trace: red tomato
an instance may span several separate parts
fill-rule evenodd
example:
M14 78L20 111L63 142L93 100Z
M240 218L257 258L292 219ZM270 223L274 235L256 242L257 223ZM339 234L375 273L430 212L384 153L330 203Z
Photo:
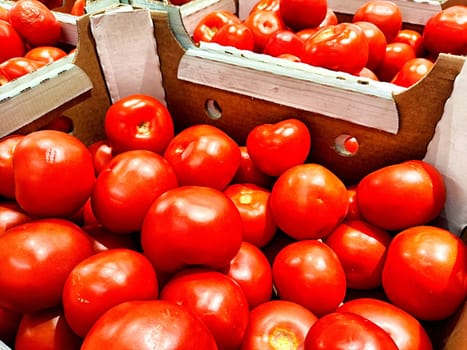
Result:
M66 319L72 330L83 338L95 322L103 313L112 307L126 301L157 299L159 291L156 274L149 260L139 252L123 248L115 248L95 254L83 260L74 267L66 279L63 290L63 308Z
M135 251L139 250L138 240L132 235L117 235L107 229L99 224L88 224L82 227L85 232L89 234L89 235L92 240L95 252L99 252L117 248L123 248L130 249Z
M196 26L193 31L192 38L195 43L202 41L210 42L213 37L220 28L227 24L241 23L241 20L234 14L228 11L222 10L215 10L210 12L200 20Z
M25 314L21 319L15 342L15 350L46 349L60 349L79 350L82 342L81 338L71 330L64 316L61 308L57 307L55 308L42 310L34 313Z
M240 285L247 299L250 310L251 309L271 299L273 291L272 274L271 266L265 254L256 246L250 243L243 241L237 255L231 261L228 267L225 268L221 271L226 274Z
M273 182L273 177L267 175L260 171L252 161L246 146L240 146L241 158L240 164L234 177L232 180L233 183L248 183L253 184L264 187L269 189Z
M255 45L254 51L261 53L264 51L264 48L270 36L277 31L286 29L286 26L279 12L264 9L262 10L257 10L250 13L244 21L245 24L250 28L252 32L254 37Z
M60 40L61 34L61 25L51 10L41 2L37 0L19 0L14 2L10 10L9 20L12 25L31 47L42 46L56 46Z
M370 79L377 81L379 81L379 79L375 73L371 70L366 67L363 67L361 71L354 75Z
M419 321L409 313L398 307L388 302L372 298L358 298L346 302L337 309L338 312L350 312L362 316L376 324L387 332L397 345L399 350L432 350L432 346L431 341L427 333Z
M421 33L412 29L404 28L401 29L393 40L393 42L401 42L406 43L412 46L414 50L417 57L422 57L425 53L425 49L423 41L423 37Z
M349 198L349 206L347 214L345 218L345 220L360 220L361 218L356 200L356 190L357 186L356 185L352 185L347 188L347 190Z
M228 23L217 30L217 31L212 38L211 42L217 43L224 46L231 46L241 50L245 50L254 51L254 37L252 32L250 28L243 23Z
M145 216L150 206L157 197L166 191L178 187L178 181L174 170L167 160L159 154L145 150L133 150L121 153L112 158L98 176L91 194L91 205L92 211L99 222L108 229L117 234L128 234L140 230Z
M191 269L186 269L178 273L169 280L162 289L160 295L160 299L173 302L185 307L199 316L210 330L216 340L217 345L219 350L236 350L242 341L248 323L249 311L248 301L242 289L234 280L222 273L217 271L204 269L193 268Z
M42 127L41 126L41 130L45 129L52 130L56 130L68 133L72 132L74 128L74 124L73 120L69 117L62 115L55 118L51 121Z
M323 316L312 325L307 335L304 350L323 350L334 349L338 350L359 349L399 350L390 336L384 330L374 323L359 315L347 312L334 312Z
M354 14L353 18L353 22L362 21L367 21L372 23L379 27L384 34L388 43L392 42L401 28L402 28L402 14L400 8L395 2L384 0L369 0L361 5Z
M358 183L356 195L357 203L361 216L369 222L386 230L401 230L412 226L425 224L436 218L442 211L446 198L444 179L437 169L426 161L412 160L384 167L370 173Z
M121 350L131 349L146 350L186 350L190 349L217 350L216 343L212 334L202 320L195 314L186 308L171 302L159 300L151 300L147 301L134 301L124 302L110 309L99 318L84 339L81 350L100 350L104 349Z
M2 196L11 199L15 199L15 188L14 181L13 162L12 162L14 150L19 141L25 136L23 135L13 134L0 139L0 196Z
M178 133L169 144L164 155L174 169L180 185L188 185L207 186L215 189L222 190L231 182L240 165L241 156L238 144L229 136L224 132L216 127L205 124L199 124L187 128Z
M419 319L424 320L441 320L451 316L464 301L467 295L467 246L461 239L445 229L429 226L414 226L398 233L393 239L388 249L387 255L382 274L382 284L385 292L392 303L407 311Z
M0 65L0 73L10 81L16 79L34 71L43 66L43 63L23 57L13 57L3 61Z
M73 4L70 10L70 14L76 16L81 16L85 14L85 9L86 1L84 0L74 0L73 3Z
M455 5L446 8L431 17L426 23L423 30L423 43L427 50L435 54L440 53L463 54L467 54L467 6L463 5Z
M42 219L22 224L9 229L6 233L0 236L0 306L11 310L25 313L32 312L59 305L62 298L62 291L66 278L75 265L90 255L94 254L92 243L87 234L78 226L64 219Z
M326 0L279 0L279 12L285 23L289 27L295 32L307 28L317 27L326 17L328 7Z
M16 145L13 160L15 188L15 197L20 206L30 215L40 217L67 217L80 210L90 196L95 180L94 169L91 156L86 146L77 138L69 134L53 130L40 130L28 134Z
M240 248L242 240L242 222L238 210L230 199L222 192L208 187L194 186L182 186L167 191L156 199L150 207L143 223L141 234L141 243L144 252L154 264L157 272L173 273L187 266L194 265L200 265L218 269L228 265Z
M304 39L299 36L295 33L287 29L279 30L272 34L267 41L263 50L263 53L272 56L277 57L283 54L291 54L295 56L300 58L303 53L304 49Z
M281 299L295 302L307 308L317 316L320 317L335 310L344 299L346 292L346 278L344 270L340 261L336 253L326 244L318 240L310 240L312 239L293 242L281 249L275 258L272 266L273 280L277 293Z
M104 124L106 137L115 154L130 150L147 150L162 154L174 135L174 127L172 118L166 106L154 97L143 94L133 94L122 98L111 105L106 112Z
M386 51L386 47L387 43L386 38L383 32L374 24L370 22L364 21L353 22L358 25L362 30L368 42L369 51L368 60L366 66L369 70L375 71L378 67L384 58Z
M381 278L384 261L386 256L386 252L392 237L389 233L375 226L360 220L354 220L352 221L346 221L341 224L325 238L325 243L336 253L340 260L345 271L347 286L349 288L362 290L375 289L381 286Z
M23 314L19 312L15 312L2 307L0 307L0 339L3 343L13 349L16 335Z
M88 146L88 148L91 153L93 160L96 176L97 176L108 163L112 159L113 155L112 148L107 140L101 140L95 142Z
M353 74L360 71L367 64L369 53L369 48L368 41L360 27L352 23L343 22L336 25L333 25L322 28L305 41L305 51L302 57L302 62L317 66L327 68L333 70L347 72Z
M279 0L259 0L255 2L250 10L249 14L250 14L258 10L266 10L278 12L279 10Z
M311 137L310 132L306 124L299 120L294 118L289 118L273 124L262 124L258 125L249 131L246 142L247 149L251 159L257 168L264 173L271 176L278 176L288 169L296 165L303 164L306 160L310 151L311 143Z
M28 215L16 202L12 201L10 202L0 202L0 235L6 232L10 228L33 220L33 218Z
M340 179L328 169L318 164L308 163L293 167L284 172L276 181L271 192L270 203L273 216L277 226L290 236L297 240L306 239L316 239L325 237L345 218L348 208L348 200L347 189Z
M8 20L0 17L0 64L8 59L15 57L22 57L25 53L25 45L24 41L20 35L15 29L8 21Z
M32 60L42 62L47 64L55 61L68 55L64 50L54 46L39 46L31 49L23 56Z
M386 52L383 59L375 73L381 81L390 82L395 76L406 62L416 57L415 52L411 45L405 43L397 42L391 42L386 45Z
M431 70L434 64L433 62L428 59L424 58L413 58L404 64L399 71L391 81L391 83L404 87L409 87L413 85L425 77Z
M259 350L282 349L303 349L305 339L308 331L318 318L310 311L304 307L296 303L284 300L273 300L271 301L262 303L250 311L250 320L244 338L242 345L239 350Z
M0 20L9 21L9 9L5 7L0 6Z

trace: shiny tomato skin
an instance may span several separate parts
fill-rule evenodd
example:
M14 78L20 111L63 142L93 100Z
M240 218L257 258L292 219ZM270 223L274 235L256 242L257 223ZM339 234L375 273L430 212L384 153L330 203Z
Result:
M303 349L305 339L308 332L312 325L317 321L318 317L309 310L298 304L290 301L282 300L272 300L258 305L250 311L250 320L240 350L255 350L286 349Z
M277 226L288 235L297 240L325 238L345 217L348 209L348 196L346 187L338 177L324 166L314 163L307 163L295 166L287 170L277 178L271 191L270 202L272 213Z
M66 319L71 328L77 335L84 337L92 326L101 315L111 307L126 301L157 299L159 291L157 277L150 261L141 253L125 248L116 248L97 253L83 260L73 268L66 279L63 290L63 308Z
M290 54L300 58L302 56L304 49L304 39L299 36L294 32L288 29L279 30L272 34L267 41L263 50L263 53L274 57L277 57L284 54Z
M100 350L104 349L123 350L129 349L148 350L200 350L218 350L212 334L204 323L198 316L186 308L171 302L160 300L150 300L148 301L134 301L124 302L110 309L99 318L84 339L81 350Z
M252 32L250 28L243 23L228 23L217 30L217 31L212 38L211 42L217 43L224 46L231 46L241 50L245 50L254 51L254 37Z
M384 291L391 302L410 313L421 320L441 320L451 316L464 301L467 295L467 246L459 237L444 229L433 226L412 226L400 232L393 238L389 247L382 274L382 283Z
M386 45L386 52L382 61L375 72L379 79L379 80L389 82L393 79L405 63L412 59L416 58L415 52L412 46L406 43L400 42L391 42Z
M93 161L96 175L96 177L113 157L112 148L107 140L100 140L95 142L88 146L90 152L93 157Z
M74 0L73 3L73 4L70 10L70 14L76 16L81 16L85 14L85 9L86 1L84 0Z
M253 5L250 10L249 14L250 14L258 10L266 10L275 12L279 11L279 9L280 5L279 0L257 0Z
M19 141L25 136L23 135L17 134L13 134L0 139L0 196L10 199L14 199L15 197L14 175L13 168L13 156L14 150Z
M265 174L258 169L252 160L248 152L246 145L240 146L241 158L239 167L231 183L248 183L257 185L265 188L270 189L275 178Z
M4 202L0 202L0 236L8 230L8 229L17 225L35 220L24 211L15 201L6 201Z
M15 188L15 197L19 205L31 216L42 217L66 217L75 213L83 206L90 195L95 182L94 168L91 155L84 143L74 136L63 132L52 130L39 130L28 134L16 145L13 157L13 161Z
M137 237L134 235L118 235L110 231L103 226L99 224L88 224L81 227L88 234L93 243L95 253L111 249L124 248L136 251L139 251L140 247L139 246Z
M180 185L190 185L211 187L218 190L223 190L232 180L240 166L241 154L238 144L228 135L217 127L206 124L197 124L181 131L172 139L164 153L164 157L169 161L175 171Z
M218 30L222 27L227 24L241 23L241 20L233 13L228 11L222 10L215 10L211 11L200 20L195 27L193 31L192 38L195 43L199 43L201 41L210 42Z
M446 198L446 191L443 177L435 167L427 162L416 160L412 160L391 165L375 170L361 179L357 186L356 195L357 204L361 215L365 220L383 229L392 231L399 230L418 225L427 224L438 216L443 209Z
M217 269L227 266L240 248L242 240L242 222L238 210L230 199L222 192L208 187L196 186L182 186L167 191L158 197L150 207L144 220L141 232L141 242L144 253L152 262L157 272L174 273L187 266L199 265Z
M8 82L26 75L34 71L43 66L43 63L20 56L22 57L13 57L6 60L0 64L0 74L6 77Z
M88 236L79 226L63 219L41 219L15 226L10 229L0 237L0 305L11 310L25 313L38 311L50 307L58 306L61 302L62 292L65 281L70 271L81 261L94 253L92 243ZM31 298L31 291L34 291L34 298Z
M349 205L347 214L345 218L345 220L359 220L361 219L361 215L360 215L358 206L356 200L356 185L352 185L347 188L348 194Z
M391 81L391 83L404 87L410 87L416 83L424 78L431 70L434 64L431 60L424 58L415 58L406 62Z
M243 22L249 27L253 34L255 43L254 52L262 53L267 42L271 35L277 31L286 29L286 26L281 16L278 11L272 11L264 9L262 10L258 10L251 12Z
M383 32L374 24L370 22L364 21L353 22L358 25L362 30L368 42L369 51L368 60L365 66L374 72L378 67L382 61L385 55L387 42L386 38Z
M174 169L164 157L154 152L146 150L132 150L123 152L113 157L100 173L97 178L91 194L91 205L93 213L99 222L111 231L117 234L128 234L140 230L147 210L156 198L163 193L178 186L178 181Z
M399 350L433 350L431 341L425 329L417 319L409 313L387 301L373 298L364 297L358 298L344 302L337 310L339 312L350 312L366 318L376 324L387 332L397 345Z
M24 55L26 51L24 40L7 19L0 19L0 63L1 63L12 57L20 57Z
M279 0L279 12L285 23L289 27L295 32L306 28L310 28L318 26L323 21L326 16L328 7L326 0Z
M426 52L423 41L423 34L418 31L411 29L406 28L402 28L393 40L393 42L403 42L408 44L412 46L415 52L416 57L423 57Z
M31 49L23 56L32 60L42 62L46 64L51 63L68 55L64 50L54 46L38 46L40 47L35 47Z
M241 287L232 279L226 275L218 271L199 268L192 268L181 271L168 280L168 281L161 290L160 299L173 302L185 307L200 317L210 330L216 340L217 345L220 350L236 350L242 341L248 323L249 311L249 306L245 295Z
M336 253L326 244L318 240L303 240L288 244L277 253L272 266L273 280L278 295L281 299L295 302L305 307L319 317L335 310L344 299L346 292L346 281L345 272L341 263Z

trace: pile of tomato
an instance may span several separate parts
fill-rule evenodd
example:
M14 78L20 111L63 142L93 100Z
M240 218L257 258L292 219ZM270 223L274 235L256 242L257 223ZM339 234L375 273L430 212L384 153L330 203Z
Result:
M281 58L382 81L389 82L408 88L424 77L431 69L439 53L448 53L460 55L467 55L467 5L458 5L449 7L432 16L421 29L404 26L401 10L397 4L388 0L371 0L363 3L350 18L341 18L328 6L326 0L259 0L253 5L246 18L240 19L236 14L223 10L212 11L199 21L192 35L195 44L201 41L211 42Z
M261 124L250 130L243 145L213 125L199 124L177 131L167 107L153 97L136 93L111 104L105 118L106 139L87 146L71 134L55 130L39 130L23 135L13 134L0 140L0 340L18 350L29 349L219 349L400 349L435 349L426 324L450 319L464 304L467 293L467 245L457 236L437 223L444 206L446 193L443 177L434 166L420 160L410 160L375 170L354 184L345 184L330 170L308 158L314 143L304 122L294 116L274 124Z

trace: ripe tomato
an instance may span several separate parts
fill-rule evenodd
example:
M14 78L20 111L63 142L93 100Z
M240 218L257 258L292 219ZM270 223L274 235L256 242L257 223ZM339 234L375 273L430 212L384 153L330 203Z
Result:
M19 312L15 312L2 307L0 307L0 339L3 343L13 349L16 335L23 314Z
M405 43L399 42L391 42L386 45L386 51L383 59L378 68L375 72L379 79L379 80L383 81L390 82L400 70L405 63L412 59L416 58L415 52L411 45Z
M28 134L16 145L13 160L15 188L15 197L20 206L30 215L40 217L66 217L75 213L83 206L90 195L95 181L94 169L91 156L86 146L77 138L69 134L53 130L40 130Z
M248 301L242 289L236 282L226 275L218 271L196 268L186 269L178 273L169 280L162 289L160 295L160 299L173 302L185 307L199 316L210 330L216 340L217 345L219 350L236 350L242 341L248 323L249 311Z
M423 37L421 33L412 29L404 28L401 29L393 40L393 42L401 42L406 43L412 46L415 52L416 57L423 57L425 53L425 49L423 41Z
M63 310L59 307L43 310L33 313L24 314L20 322L15 341L15 350L46 349L60 349L79 350L82 342L81 338L71 330L63 314Z
M364 3L355 11L352 22L363 21L367 21L372 23L379 27L384 34L388 43L392 42L401 28L402 28L402 14L398 5L394 2L386 0L370 0Z
M309 239L290 243L279 251L274 260L272 267L273 281L280 299L292 301L297 303L307 308L317 316L320 317L335 310L344 299L346 292L346 279L344 270L340 261L336 253L326 244L318 240L313 240Z
M121 153L112 158L98 176L91 194L91 203L92 211L99 222L111 231L117 234L128 234L140 230L147 210L156 198L163 193L178 186L178 182L175 172L167 160L157 153L145 150L134 150Z
M250 14L258 10L264 10L275 11L275 12L279 11L279 0L259 0L255 2L250 10L249 14Z
M238 169L232 180L232 183L248 183L257 185L265 188L270 189L273 182L273 177L269 176L265 174L259 170L251 159L247 149L246 145L238 147L240 148L241 156L240 164Z
M311 327L305 339L305 350L321 350L334 349L338 350L355 349L399 350L390 336L384 330L374 323L359 315L347 312L332 312L318 319Z
M254 51L254 37L252 32L250 28L243 23L228 23L217 30L217 31L212 38L211 42L217 43L224 46L231 46L241 50L247 50Z
M98 318L111 307L126 301L156 299L159 293L157 277L150 261L142 254L133 250L122 248L115 248L95 254L83 260L75 266L69 274L64 284L62 302L65 317L72 330L83 338Z
M242 345L239 350L259 350L282 349L303 349L305 339L308 331L318 318L311 311L296 303L284 300L272 300L261 304L250 311L250 320L244 338Z
M162 154L174 135L174 127L172 118L166 106L154 97L143 94L133 94L122 98L111 105L106 112L104 124L105 133L114 153L116 154L130 150L147 150Z
M446 8L429 18L424 27L423 32L423 43L427 50L434 54L440 53L463 54L467 54L467 6L463 5L455 5Z
M379 81L379 79L375 73L371 70L366 67L363 67L361 71L355 74L357 76L366 78L371 79L377 81Z
M391 83L404 87L409 87L413 85L425 77L431 70L434 64L433 62L428 59L424 58L413 58L404 64L399 71L391 81Z
M99 224L88 224L81 227L88 234L93 243L95 253L111 249L122 248L130 249L136 251L140 250L137 238L133 235L117 235L107 229L103 226Z
M12 162L14 150L19 141L25 136L23 135L13 134L0 139L0 196L2 196L11 199L15 199L15 188L14 181L13 162Z
M385 292L391 302L422 320L440 320L451 316L464 301L467 295L467 246L461 239L445 229L429 226L414 226L400 232L394 237L389 246L382 274L382 284Z
M262 10L257 10L250 13L244 21L245 24L250 28L252 32L254 37L255 45L254 51L261 53L264 51L264 48L270 36L277 31L286 29L286 26L279 12L264 9Z
M40 62L23 57L12 57L0 63L0 74L2 75L9 81L16 79L34 71L43 66L44 64Z
M294 239L316 239L325 237L343 220L347 213L348 207L348 197L346 187L338 177L326 168L318 164L308 163L293 167L284 172L276 181L271 191L270 204L274 220L279 228Z
M42 130L45 129L62 131L63 132L70 133L73 131L74 127L74 123L72 119L71 118L64 115L61 115L55 118L45 125L41 127Z
M88 146L88 148L93 158L93 162L95 170L96 177L108 163L112 159L113 155L112 148L107 140L100 140L95 142Z
M41 219L15 226L0 236L0 306L11 310L25 313L32 312L59 305L62 298L62 291L66 278L75 265L90 255L94 254L92 243L87 234L78 226L64 219ZM32 290L35 297L31 297Z
M24 41L20 35L15 29L8 21L7 19L0 18L0 64L8 59L15 57L22 57L25 53L25 45Z
M229 136L224 132L216 127L205 124L199 124L187 128L178 133L170 142L163 156L167 159L174 169L180 185L188 185L207 186L215 189L222 190L231 182L240 164L241 155L238 144Z
M55 61L68 55L64 50L54 46L38 46L40 47L35 47L26 52L24 56L25 57L32 60L45 63L45 64L50 63Z
M304 39L302 38L292 31L287 29L279 30L272 34L267 41L263 50L263 53L272 56L277 57L284 54L290 54L300 58L302 56L304 49Z
M240 249L242 238L242 222L238 210L230 199L222 192L208 187L194 186L182 186L166 191L155 200L149 209L144 221L141 233L141 243L144 252L153 263L157 271L173 273L187 266L194 265L201 265L218 269L227 266Z
M344 302L337 310L339 312L349 312L360 315L376 324L387 332L397 345L399 350L432 350L432 346L431 341L426 331L419 321L412 315L400 308L386 301L372 298L359 298Z
M369 48L368 41L360 27L352 23L343 22L336 25L329 26L322 28L305 41L305 51L302 57L302 61L312 65L326 68L337 71L347 72L353 74L360 71L367 64L369 53Z
M356 198L361 216L369 222L386 230L401 230L412 226L425 224L436 218L442 211L446 198L445 184L442 176L436 168L427 162L416 160L412 160L384 167L374 171L363 178L357 186Z
M366 66L369 70L375 71L378 67L384 58L386 51L386 47L387 43L386 38L383 32L374 24L370 22L364 21L358 21L353 23L358 25L362 30L368 42L369 51L368 60Z
M38 0L17 0L11 7L9 16L10 22L16 30L25 40L31 47L42 46L56 46L60 40L61 34L61 25L51 10L44 4Z
M303 164L306 160L310 151L311 143L311 136L308 127L300 120L294 118L290 118L271 124L262 124L258 125L249 131L246 142L247 149L251 159L257 168L264 173L271 176L278 176L288 169L299 164Z
M73 3L73 4L70 10L70 14L76 16L81 16L85 14L85 9L86 1L84 0L74 0Z
M184 307L171 302L160 300L150 300L148 301L133 301L125 302L113 307L103 314L96 322L84 339L81 350L100 350L104 349L123 350L127 349L150 350L186 350L190 349L217 350L216 343L212 334L202 320L195 314Z
M375 289L381 286L381 278L384 261L386 256L386 252L392 237L389 233L379 228L364 221L358 220L346 221L341 224L325 238L324 242L336 253L340 260L344 269L346 277L347 287L354 289Z
M241 21L235 14L228 11L222 10L215 10L211 11L199 21L193 31L192 38L195 43L202 41L210 42L213 37L220 28L227 24L241 23Z
M0 20L9 21L9 9L5 7L0 6Z
M328 8L326 0L279 0L279 11L282 18L286 25L296 32L297 31L307 28L317 27L323 21L326 16Z
M0 202L0 235L6 232L10 228L33 220L33 218L28 215L15 201L9 201L7 202Z
M360 220L361 218L356 200L356 190L357 186L356 185L352 185L347 188L347 190L349 198L349 206L347 214L345 218L345 220Z

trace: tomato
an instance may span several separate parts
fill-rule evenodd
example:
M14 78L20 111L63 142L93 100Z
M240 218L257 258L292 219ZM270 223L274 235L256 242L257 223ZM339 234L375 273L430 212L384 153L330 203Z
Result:
M269 176L265 174L259 170L251 159L247 149L246 145L242 145L244 146L240 146L241 158L239 167L231 182L232 183L248 183L253 184L264 187L269 189L273 182L273 177Z
M251 309L271 299L273 293L272 272L271 267L267 258L260 248L250 243L243 241L237 255L233 258L228 266L221 271L237 282L242 289L247 299L250 310Z
M279 251L275 258L272 266L273 280L278 295L281 299L295 302L307 308L317 316L320 317L335 310L344 299L346 292L346 279L345 272L337 255L329 246L321 241L309 239L290 243Z
M325 237L345 218L348 208L348 200L347 189L341 180L329 170L321 165L313 163L307 163L290 168L278 177L271 191L270 204L274 220L279 228L294 239L316 239Z
M242 219L243 229L243 240L253 244L260 248L268 244L276 233L277 227L274 221L269 204L270 191L257 185L247 184L231 184L223 191L233 202L239 211Z
M262 10L257 10L253 12L248 15L244 22L251 30L253 34L255 43L254 51L261 53L264 51L264 48L270 36L277 31L286 29L286 26L279 12L264 9Z
M402 28L402 14L400 8L395 2L386 0L370 0L363 3L355 12L352 20L353 22L362 21L367 21L372 23L379 27L384 34L388 43L392 42L401 28Z
M284 53L277 56L279 58L288 60L294 62L301 62L301 59L298 57L294 55L286 53Z
M68 323L73 331L83 338L98 318L111 307L126 301L157 299L159 291L157 277L150 261L142 254L133 250L122 248L116 248L97 253L83 260L72 269L65 282L63 290L63 304L64 314Z
M437 217L442 211L446 198L446 192L443 177L435 167L425 161L413 160L383 167L368 174L358 183L356 195L357 203L361 216L369 222L386 230L399 230L414 226L428 223Z
M17 225L32 221L34 219L26 213L22 209L17 203L13 201L7 202L0 202L0 236L8 230L8 229Z
M9 21L9 9L5 7L0 6L0 20Z
M147 150L162 154L174 135L174 127L172 118L166 106L157 99L149 95L143 94L131 94L113 103L106 112L104 124L105 132L107 139L115 154L130 150Z
M275 12L278 12L279 10L280 5L279 0L259 0L255 2L250 10L249 14L250 14L258 10L267 10Z
M56 46L60 40L61 34L61 25L51 10L44 4L37 0L19 0L14 2L14 3L10 9L10 14L9 18L12 25L31 47L42 46Z
M344 269L346 277L347 287L354 289L375 289L381 286L381 278L384 261L386 256L386 252L392 237L389 233L379 228L364 221L358 220L346 221L341 224L325 238L324 242L336 253Z
M347 214L345 218L345 220L360 220L361 216L359 212L358 205L356 201L356 190L357 186L356 185L352 185L347 188L349 198L349 205Z
M197 349L210 350L218 350L213 336L203 321L195 314L184 307L171 302L159 300L150 300L148 301L134 301L124 302L111 308L99 318L84 339L81 350L100 350L104 349L123 350L127 349L150 350L193 350Z
M138 240L132 235L119 235L115 234L107 229L103 226L99 224L87 224L82 227L85 232L89 235L93 243L94 248L95 252L99 252L117 248L125 248L137 251L139 250Z
M323 316L312 325L305 340L305 350L334 349L339 350L358 349L399 350L390 336L379 326L360 315L346 312L334 312Z
M263 50L263 53L272 56L277 57L285 53L293 55L300 58L302 56L304 49L304 39L299 36L295 33L287 29L279 30L272 34L267 41Z
M16 79L34 71L43 66L43 63L23 57L13 57L3 61L0 65L0 73L9 81Z
M467 295L467 245L458 237L444 229L433 226L414 226L400 232L394 237L389 246L382 274L382 285L387 296L393 304L405 310L421 320L441 320L451 316L464 301Z
M362 316L376 324L387 332L397 345L399 350L432 350L432 346L431 341L426 331L420 322L412 315L400 308L386 301L373 298L364 297L347 301L336 310L339 312L350 312Z
M19 312L15 312L2 307L0 307L0 339L4 344L13 348L14 342L19 325L23 314Z
M43 130L45 129L52 130L56 130L68 133L72 132L74 128L74 124L73 120L69 117L62 115L60 115L39 129Z
M411 45L415 52L416 57L423 57L425 53L425 49L423 41L423 37L421 33L412 29L405 28L401 29L393 40L393 42L402 42Z
M76 16L81 16L85 14L86 13L85 10L86 1L84 0L74 0L73 3L73 4L70 10L70 14Z
M10 135L0 139L0 195L1 196L11 199L15 199L15 188L14 181L13 162L12 162L14 150L19 141L24 137L24 135L14 134Z
M54 46L39 46L31 49L25 53L24 57L36 61L42 62L47 64L55 61L68 55L64 50Z
M195 186L182 186L167 191L158 197L150 207L144 220L141 232L141 243L144 252L152 262L157 271L173 273L187 266L200 265L217 269L227 266L240 249L243 231L241 217L233 202L222 192L209 187Z
M13 157L13 161L15 188L15 196L18 203L29 215L40 217L67 217L78 211L90 196L95 180L94 170L91 156L86 146L77 138L69 134L53 130L40 130L28 134L16 145Z
M371 70L366 67L363 67L361 71L355 74L357 76L366 78L371 79L377 81L379 81L379 79L375 73Z
M309 154L311 146L311 137L309 129L304 122L294 118L290 118L271 124L260 124L250 130L247 136L246 144L248 152L253 162L258 169L264 173L271 176L278 176L288 169L296 165L303 164L306 160Z
M241 50L248 50L253 51L254 47L254 37L252 32L249 27L242 23L228 23L217 30L217 31L212 38L211 42L217 43L224 46L231 46Z
M16 57L20 57L24 55L26 50L24 41L20 35L7 19L0 18L0 64L10 58Z
M389 82L393 79L405 63L414 58L416 58L415 52L411 45L405 43L397 42L391 42L386 45L386 52L382 61L375 72L379 79L379 80Z
M367 64L369 53L369 48L368 41L360 27L352 23L343 22L336 25L333 25L322 28L305 41L305 51L302 57L302 61L312 65L326 68L337 71L347 72L352 74L360 71Z
M284 300L272 300L261 304L250 311L250 320L244 338L242 345L239 350L259 350L282 349L303 349L305 339L309 330L318 318L311 311L296 303Z
M11 310L25 313L32 312L59 305L61 300L63 286L69 273L77 263L94 253L92 243L87 234L78 226L64 219L43 219L26 223L10 228L7 232L0 236L0 306ZM34 291L34 297L31 297L31 291Z
M108 163L112 159L113 155L112 148L107 140L100 140L95 142L88 146L89 151L90 151L93 158L93 162L95 170L96 177Z
M401 86L405 87L409 87L413 85L425 77L431 70L434 64L433 62L428 59L424 58L413 58L404 64L399 71L391 81L391 83Z
M81 345L81 338L71 330L63 314L63 310L59 307L43 310L33 313L25 314L21 319L15 341L15 350L46 349L60 349L79 350Z
M295 32L304 29L318 26L326 17L328 7L326 0L279 0L279 12L285 23L289 27Z
M178 181L174 170L167 160L159 154L146 150L134 150L121 153L112 158L98 176L91 194L91 203L92 211L99 222L111 231L117 234L128 234L140 230L147 210L156 198L163 193L178 186Z
M217 345L219 350L236 350L242 341L248 323L249 311L248 302L242 288L233 280L221 272L207 269L193 268L186 269L178 273L169 280L162 289L160 295L160 299L170 301L185 307L199 316L210 330L216 340Z
M205 124L197 124L183 130L176 135L169 144L164 155L174 169L180 185L186 185L207 186L215 189L222 190L231 182L239 167L241 158L240 150L238 144L229 136L217 127Z
M467 54L467 6L463 5L454 5L444 9L430 17L426 23L423 30L423 43L427 50L435 54L440 53L463 54Z
M354 22L354 24L358 25L362 30L368 42L369 50L368 60L366 66L369 70L375 71L378 67L384 58L386 51L386 47L387 43L386 38L383 32L374 24L370 22L362 21Z
M192 38L195 43L202 41L210 42L213 37L220 28L227 24L241 23L241 20L233 13L228 11L222 10L215 10L211 11L200 20L197 24L193 31Z

